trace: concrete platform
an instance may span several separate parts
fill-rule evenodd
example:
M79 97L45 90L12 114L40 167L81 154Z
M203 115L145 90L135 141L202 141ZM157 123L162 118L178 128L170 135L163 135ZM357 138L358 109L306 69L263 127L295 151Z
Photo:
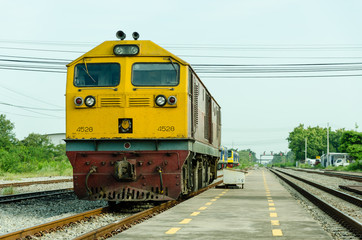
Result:
M312 217L298 204L276 179L273 174L265 170L261 169L251 171L246 178L246 183L244 189L211 189L164 212L113 237L112 239L229 239L246 239L250 240L257 239L291 239L295 240L316 239L321 240L328 239L332 239Z

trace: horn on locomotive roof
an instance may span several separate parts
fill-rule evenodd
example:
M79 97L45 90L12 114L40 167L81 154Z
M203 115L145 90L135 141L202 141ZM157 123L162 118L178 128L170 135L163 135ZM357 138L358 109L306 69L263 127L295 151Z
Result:
M117 31L116 36L118 39L123 40L126 38L126 34L122 31Z
M133 40L137 40L140 36L138 32L133 32L132 37L135 39Z

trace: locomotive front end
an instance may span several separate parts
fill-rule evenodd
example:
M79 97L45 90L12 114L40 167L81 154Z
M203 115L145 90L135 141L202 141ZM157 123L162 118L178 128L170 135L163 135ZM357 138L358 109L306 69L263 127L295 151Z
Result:
M66 100L66 143L67 155L73 167L74 185L74 190L79 198L94 200L102 199L110 201L143 201L154 200L163 201L177 198L182 191L181 169L190 154L189 147L188 119L187 104L188 100L187 87L187 68L185 62L150 41L107 41L77 59L68 65Z

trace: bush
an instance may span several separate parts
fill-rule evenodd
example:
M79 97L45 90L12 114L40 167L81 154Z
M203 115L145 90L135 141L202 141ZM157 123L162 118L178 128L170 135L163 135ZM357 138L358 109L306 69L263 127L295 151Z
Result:
M47 172L58 175L62 175L64 174L68 175L72 172L72 167L65 154L65 149L63 146L59 146L52 148L48 149L40 146L38 147L31 146L27 147L23 145L19 145L17 146L13 146L8 150L0 149L0 172L2 176L5 173L40 173L44 174Z
M362 171L362 160L358 160L354 162L347 166L347 170L352 171Z

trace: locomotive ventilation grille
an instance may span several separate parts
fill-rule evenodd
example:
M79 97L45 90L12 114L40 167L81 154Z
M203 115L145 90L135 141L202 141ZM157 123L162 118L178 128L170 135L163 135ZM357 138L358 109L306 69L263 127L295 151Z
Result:
M150 106L151 104L151 99L149 98L129 98L129 107L143 107Z
M100 102L101 107L120 107L122 103L121 98L102 98L101 97Z
M136 189L129 187L127 187L117 191L107 191L105 190L101 187L91 187L92 194L91 199L93 200L97 200L120 201L141 201L154 200L156 200L154 201L166 199L164 200L170 199L166 196L168 196L168 188L165 189L165 195L160 195L156 193L160 190L159 189L158 187L154 188L152 186L151 191L142 190L140 189Z

